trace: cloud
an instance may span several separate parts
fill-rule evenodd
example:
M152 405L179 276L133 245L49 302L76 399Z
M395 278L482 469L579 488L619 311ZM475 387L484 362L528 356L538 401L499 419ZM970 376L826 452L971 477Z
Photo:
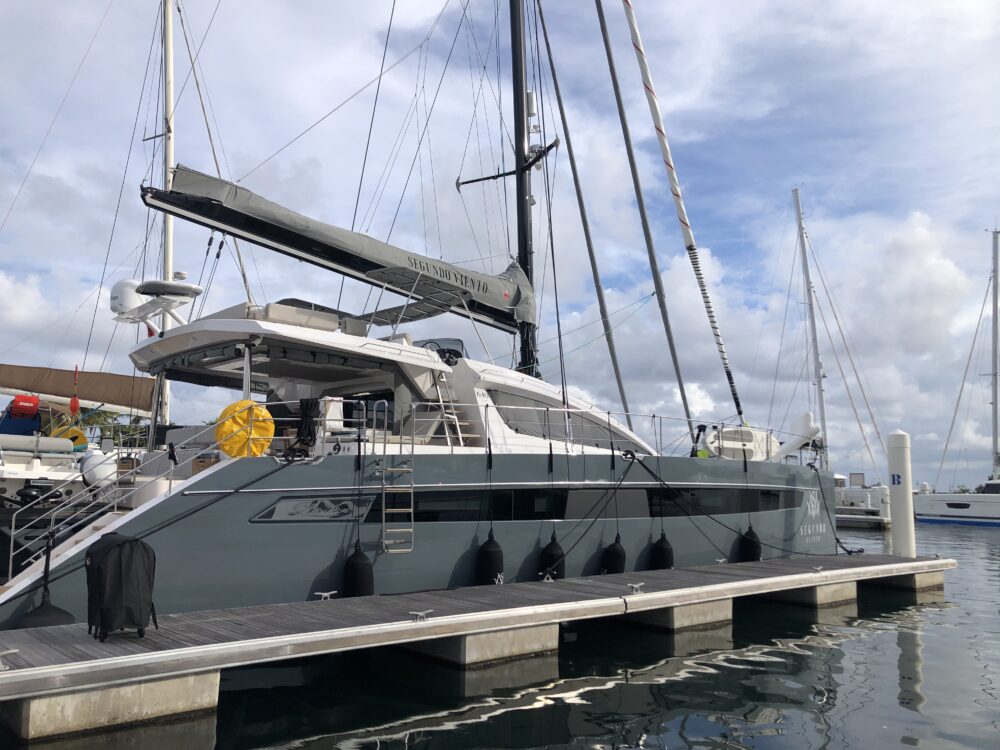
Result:
M748 419L780 426L810 407L800 280L790 275L795 233L788 189L802 184L808 231L883 433L902 426L914 436L915 478L934 479L989 273L989 227L998 211L989 166L1000 160L993 59L1000 40L1000 7L990 2L923 2L899 7L849 0L821 4L713 1L696 4L647 3L637 11L711 293ZM108 252L106 279L157 274L159 225L138 200L139 182L158 179L157 51L146 74L158 3L115 4L0 239L0 349L10 361L70 366L86 358L126 372L134 331L115 330L103 299L93 305ZM456 190L454 181L510 168L508 103L502 131L493 91L509 95L509 45L501 42L501 81L491 55L478 107L472 105L483 71L474 49L487 50L494 23L505 41L507 20L479 1L469 4L476 38L459 25L461 6L450 3L432 37L383 80L360 196L358 192L375 88L368 88L246 178L247 187L314 218L350 227L356 200L361 229L402 246L496 274L508 264L512 186L491 182ZM241 177L367 83L378 72L391 4L298 3L288 7L257 1L222 5L200 57L225 174ZM652 285L597 25L591 5L545 4L603 281L633 410L680 417L678 393ZM5 212L99 19L100 7L60 2L6 9L0 39L10 63L0 74L0 210ZM699 420L732 416L732 402L681 239L620 9L605 4L688 397ZM554 172L553 235L570 382L610 408L618 408L618 396L601 333L581 226L564 147L549 159ZM258 298L302 297L356 311L376 304L366 286L333 275L243 242L249 280ZM952 446L958 455L940 481L977 484L989 469L987 357L982 331ZM821 322L830 440L836 469L873 471ZM536 252L545 376L556 381L555 316L542 173L534 171ZM208 172L214 168L192 82L176 106L177 161ZM391 63L420 45L440 5L399 3L386 59ZM206 231L176 222L176 267L205 280L213 265ZM178 388L174 414L191 420L207 418L230 396L184 386ZM241 301L243 286L229 253L221 257L206 310ZM486 356L468 323L452 316L413 325L414 334L461 335L478 356ZM204 33L213 7L190 2L184 18L195 41ZM486 347L498 362L510 362L510 337L483 329ZM548 141L560 134L550 84L540 87ZM117 198L136 111L140 122L116 219ZM175 27L179 85L188 71L180 26ZM782 334L789 277L793 279L790 312ZM865 431L879 463L878 439L870 425ZM867 411L854 383L855 407Z

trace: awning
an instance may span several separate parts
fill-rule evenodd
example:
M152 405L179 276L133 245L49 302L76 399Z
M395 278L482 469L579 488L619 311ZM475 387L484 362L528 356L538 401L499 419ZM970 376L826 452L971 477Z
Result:
M154 378L100 372L80 371L76 393L83 408L99 408L105 411L134 414L138 416L148 416L151 409L154 385ZM38 395L41 399L54 403L67 403L74 394L74 370L0 364L0 393Z

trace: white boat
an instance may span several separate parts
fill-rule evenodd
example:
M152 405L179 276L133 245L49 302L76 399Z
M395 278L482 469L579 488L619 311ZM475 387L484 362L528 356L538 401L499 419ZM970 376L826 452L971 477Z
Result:
M941 493L933 491L929 484L923 483L913 499L915 517L918 522L974 525L1000 525L1000 426L998 422L998 396L1000 392L1000 373L998 369L998 346L1000 342L1000 296L998 292L997 275L1000 264L1000 231L994 230L992 234L993 245L992 298L992 365L991 369L992 403L992 471L981 492Z
M62 522L67 516L66 509L91 502L95 495L116 478L120 461L141 451L126 447L109 431L97 432L86 427L86 415L99 411L148 418L152 392L152 379L99 372L79 372L49 368L0 364L0 393L14 396L11 402L0 414L0 544L9 545L19 526L23 527L43 517ZM0 555L0 573L9 574L9 555Z

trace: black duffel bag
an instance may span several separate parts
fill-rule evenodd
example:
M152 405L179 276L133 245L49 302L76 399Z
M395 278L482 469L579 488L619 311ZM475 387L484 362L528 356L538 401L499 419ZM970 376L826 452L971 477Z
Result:
M155 554L151 546L143 541L115 533L107 533L88 548L85 559L88 593L88 633L103 642L111 632L135 628L139 637L143 636L150 622L158 629L152 596L155 573Z

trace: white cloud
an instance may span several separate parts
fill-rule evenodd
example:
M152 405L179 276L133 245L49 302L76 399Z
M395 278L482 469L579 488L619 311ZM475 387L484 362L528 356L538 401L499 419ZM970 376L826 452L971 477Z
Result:
M990 269L987 227L996 215L996 188L988 167L1000 161L993 58L1000 45L1000 8L993 2L883 4L846 0L816 4L717 1L694 4L646 2L637 9L710 288L749 420L767 421L794 235L787 190L802 183L810 235L866 378L884 432L902 426L914 435L915 477L933 479ZM154 2L115 5L0 240L0 349L9 360L70 366L82 360L102 268L156 13ZM200 59L230 166L239 177L371 78L378 69L390 3L276 5L259 1L222 5ZM655 301L633 304L653 290L592 6L545 4L610 310L617 310L615 334L634 410L678 415L677 391ZM487 85L468 154L462 159L472 117L470 42L462 32L428 130L430 142L413 169L391 240L453 261L498 255L467 266L496 272L505 267L507 248L495 183L455 191L454 179L501 168L496 108ZM0 211L5 212L104 7L65 2L4 7L0 38L8 63L0 75ZM605 3L689 397L699 418L722 418L733 409L681 241L619 8ZM247 179L248 187L312 217L350 226L374 91L370 88ZM460 16L453 3L427 49L426 79L419 80L416 54L383 82L359 210L364 215L415 92L421 84L429 107ZM554 218L562 318L567 330L598 319L565 153L558 153ZM252 286L269 299L295 295L335 305L340 279L267 251L244 246ZM964 458L951 466L956 480L975 485L989 469L988 398L981 375L989 365L977 354L960 418L969 420L952 442ZM136 193L156 141L136 142L110 254L113 279L132 274L141 257L147 216ZM570 381L613 409L619 401L598 324L566 335ZM868 462L823 332L833 458L845 472ZM799 375L804 357L801 309L793 304L772 422L809 407ZM177 108L178 161L208 171L212 164L191 83ZM413 157L419 125L411 122L368 231L385 238ZM399 3L388 58L391 62L418 44L439 6L431 3ZM197 279L204 260L206 232L177 222L177 265ZM223 258L206 308L238 302L243 290L231 260ZM181 387L174 413L200 419L220 405L224 396ZM114 327L100 303L88 363L103 358ZM478 351L477 339L460 319L439 319L414 328L462 336ZM470 5L483 50L494 18L492 4ZM187 21L197 40L205 28L213 5L189 3ZM554 297L545 289L540 340L554 336ZM341 307L362 309L369 290L348 281ZM486 330L486 344L499 362L509 358L510 339ZM108 350L108 363L124 372L131 331ZM156 273L157 231L144 256L146 276ZM139 137L160 132L142 104ZM178 26L176 63L183 81L187 60ZM551 286L551 262L538 255L535 262ZM550 361L543 371L553 381L559 369ZM556 356L551 342L541 358Z

